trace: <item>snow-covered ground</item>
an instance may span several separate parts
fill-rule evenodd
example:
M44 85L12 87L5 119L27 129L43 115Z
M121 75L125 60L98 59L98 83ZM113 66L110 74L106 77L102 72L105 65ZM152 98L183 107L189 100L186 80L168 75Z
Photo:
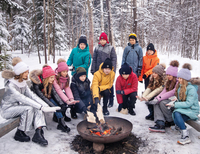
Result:
M198 137L200 133L188 126L191 139L192 143L182 146L176 143L177 139L180 138L180 134L178 131L167 128L165 133L150 133L148 129L149 126L153 126L155 122L151 121L145 120L145 116L148 114L148 110L144 102L137 101L135 111L137 116L126 115L116 112L116 109L118 105L115 97L114 105L110 110L110 116L114 116L123 118L129 120L133 125L132 133L139 137L146 142L146 146L140 148L138 153L145 154L149 153L153 154L157 153L162 154L178 154L176 153L185 154L199 154L200 148L200 140ZM18 153L23 154L61 154L68 154L77 153L70 149L70 143L78 133L76 127L79 122L83 120L84 115L78 114L78 119L70 121L66 124L72 129L68 134L60 131L56 129L57 124L51 120L53 114L47 114L46 117L48 129L44 129L45 137L48 140L49 144L47 147L42 147L32 142L24 143L17 142L13 139L16 129L12 131L4 136L0 138L0 154L14 154ZM167 67L168 67L171 60L178 60L180 64L179 69L181 69L182 65L187 62L191 64L193 68L192 73L192 77L200 77L199 61L192 60L175 55L166 56L158 52L158 56L160 59L160 63L165 63ZM16 52L12 52L12 57L18 56L22 58L22 60L30 66L30 71L34 69L41 69L44 63L44 57L42 57L42 64L38 64L38 59L37 54L33 54L29 57L25 54L21 55L17 50ZM118 47L116 51L118 56L118 69L121 64L123 50ZM141 93L144 89L144 85L139 82L138 89L138 94L141 95ZM64 52L62 58L68 59L69 52ZM57 64L53 64L51 58L51 61L47 63L55 69ZM0 74L0 88L4 87L3 86L3 79ZM27 133L31 138L33 136L34 130ZM0 123L3 123L5 120L0 116ZM90 73L89 78L92 82L92 76ZM118 71L117 71L115 79L119 75ZM67 112L68 116L70 116L69 109ZM56 59L60 58L58 55Z

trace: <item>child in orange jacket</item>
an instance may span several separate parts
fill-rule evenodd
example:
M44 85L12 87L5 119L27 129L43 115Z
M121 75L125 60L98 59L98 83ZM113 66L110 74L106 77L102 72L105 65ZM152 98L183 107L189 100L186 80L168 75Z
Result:
M157 51L155 49L153 44L151 42L147 47L146 57L145 55L143 58L143 63L142 67L141 76L139 76L139 82L142 82L143 84L143 80L144 78L145 85L145 89L146 89L149 83L149 78L152 73L153 68L157 65L159 64L159 58L157 56Z

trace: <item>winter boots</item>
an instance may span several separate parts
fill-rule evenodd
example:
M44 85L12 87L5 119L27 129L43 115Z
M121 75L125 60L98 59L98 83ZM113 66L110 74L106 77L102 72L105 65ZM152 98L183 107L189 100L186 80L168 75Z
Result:
M44 146L48 145L48 141L44 138L43 133L44 133L42 129L37 128L34 135L32 139L32 141L41 145Z
M108 107L109 108L113 107L113 97L110 97Z
M152 120L153 122L154 118L154 114L153 105L148 105L149 113L150 111L149 115L148 115L144 118L147 120Z
M65 132L69 132L70 130L70 128L66 125L64 121L64 116L63 118L59 118L58 121L57 129L62 131Z
M27 142L30 141L30 137L25 134L25 132L18 129L17 130L15 134L14 139L17 141L23 142Z
M158 120L157 119L156 124L154 127L149 127L149 130L152 132L158 132L165 133L165 125L164 121Z
M129 108L128 111L129 114L132 115L136 115L136 114L133 109L134 108Z
M71 118L70 118L64 114L62 113L64 117L64 119L66 122L70 122L71 120ZM56 115L55 114L54 112L53 117L53 121L57 123L58 123L58 119Z
M103 114L105 115L109 115L109 112L107 108L107 102L103 102Z
M189 144L191 141L189 137L189 132L185 129L186 130L181 130L181 139L180 139L176 142L183 145L185 144Z
M77 113L76 115L75 105L72 105L71 108L70 112L71 114L71 118L73 119L77 119Z

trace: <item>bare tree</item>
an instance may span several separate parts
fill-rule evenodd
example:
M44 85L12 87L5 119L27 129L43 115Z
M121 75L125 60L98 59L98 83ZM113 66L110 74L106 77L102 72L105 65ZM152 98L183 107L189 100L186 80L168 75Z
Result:
M104 18L103 5L103 0L100 0L101 14L101 32L104 32Z
M44 16L44 52L45 58L45 62L47 65L47 60L46 47L46 34L45 36L46 30L46 4L45 0L43 0Z

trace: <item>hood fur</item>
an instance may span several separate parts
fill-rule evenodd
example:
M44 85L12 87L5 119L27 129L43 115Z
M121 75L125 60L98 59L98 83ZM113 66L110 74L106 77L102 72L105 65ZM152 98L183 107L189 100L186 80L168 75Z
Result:
M29 77L32 82L36 84L40 84L41 82L39 78L37 77L41 75L42 75L42 70L34 70L30 72Z
M6 79L10 79L14 77L16 74L15 75L14 71L8 70L4 70L1 75L2 75L2 77Z
M200 78L198 77L194 77L196 78L191 78L190 82L192 83L190 84L200 85Z

